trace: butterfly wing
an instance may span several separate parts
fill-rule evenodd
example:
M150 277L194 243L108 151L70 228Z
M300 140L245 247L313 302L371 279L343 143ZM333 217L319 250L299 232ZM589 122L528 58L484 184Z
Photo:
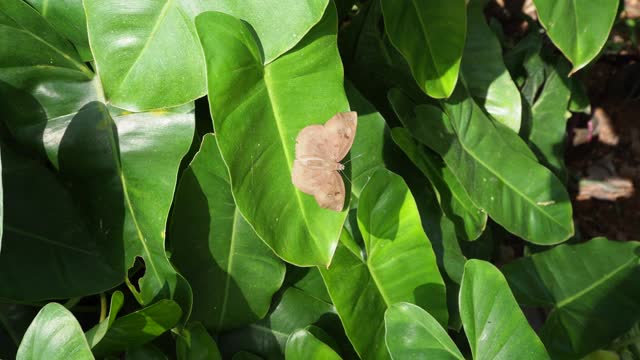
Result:
M345 194L345 188L344 183L340 175L337 171L332 171L324 169L310 168L303 165L300 161L296 160L293 167L292 174L292 183L301 191L314 196L316 200L321 207L337 211L341 211L344 206Z
M357 112L342 112L335 115L325 123L324 127L327 133L327 145L330 155L330 159L336 162L340 162L344 158L351 148L356 134L357 124Z
M329 133L328 133L323 125L310 125L301 130L296 139L296 146L295 151L296 155L296 159L313 158L318 158L330 160L330 142L328 138Z

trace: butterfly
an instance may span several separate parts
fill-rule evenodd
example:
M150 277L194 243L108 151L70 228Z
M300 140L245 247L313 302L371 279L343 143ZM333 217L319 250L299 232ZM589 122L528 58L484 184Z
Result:
M344 170L344 165L339 162L344 158L351 148L356 134L357 118L357 112L342 112L336 114L323 125L311 125L302 129L296 139L296 158L293 163L292 182L300 191L314 196L320 207L337 211L342 211L345 200L345 186L342 178L338 171Z

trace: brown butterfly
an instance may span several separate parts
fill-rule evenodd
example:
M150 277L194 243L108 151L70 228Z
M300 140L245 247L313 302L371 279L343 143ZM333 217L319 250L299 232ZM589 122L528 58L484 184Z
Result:
M356 134L357 118L357 112L342 112L335 115L323 125L310 125L301 130L296 139L296 158L293 163L292 182L300 191L314 196L320 207L338 211L343 210L345 199L345 186L339 171L344 170L344 165L339 162L344 158L351 148Z

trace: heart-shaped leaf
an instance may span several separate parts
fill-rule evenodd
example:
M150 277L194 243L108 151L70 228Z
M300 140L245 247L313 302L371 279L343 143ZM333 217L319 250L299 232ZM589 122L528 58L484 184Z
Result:
M466 24L466 13L464 0L436 0L428 1L410 0L406 1L382 0L382 8L386 32L393 45L399 50L407 61L418 84L429 96L436 98L445 98L450 96L454 89L456 84L465 42Z
M444 360L451 359L463 360L465 359L446 331L433 316L418 306L402 302L391 305L385 313L385 340L392 358L397 359L422 358L435 358Z
M401 177L383 169L376 172L369 181L362 192L358 208L358 226L362 234L366 250L365 260L360 256L341 246L329 269L321 269L323 278L349 337L359 355L363 358L388 357L384 344L384 312L389 305L399 301L408 301L427 309L443 323L447 323L447 311L444 284L439 272L431 245L422 228L419 211L411 194ZM370 324L365 328L361 327L362 321ZM343 237L349 237L348 233L343 232Z
M70 312L63 306L57 303L50 303L43 307L40 311L27 330L20 344L17 354L16 359L21 360L79 360L94 359L86 339L78 322L71 312Z
M295 139L299 131L307 125L326 122L335 113L349 109L343 86L342 68L336 45L336 12L334 6L328 6L324 17L292 50L265 66L256 40L248 27L238 19L224 13L208 12L197 17L196 23L206 58L209 83L209 102L220 151L229 171L233 194L239 210L256 232L275 253L288 262L301 266L319 265L326 266L330 263L346 213L320 208L313 197L298 191L291 182L291 169L294 161Z
M215 135L207 134L203 139L201 148L183 174L176 194L171 229L172 249L172 260L191 285L194 295L193 308L191 318L218 332L222 330L246 325L264 317L269 309L272 295L280 288L285 275L285 267L281 260L263 243L237 209L232 195L228 172L218 149Z
M640 305L637 300L640 296L640 284L637 280L640 273L640 243L610 241L604 238L596 238L586 243L574 245L564 245L520 259L505 266L503 270L516 297L522 304L552 308L541 332L541 338L554 358L579 358L594 350L607 345L610 341L626 332L637 320L640 315Z
M496 120L518 133L520 129L522 108L520 94L504 64L502 56L502 49L498 40L493 32L486 23L483 9L486 4L486 0L472 0L467 7L467 35L461 67L461 71L468 86L470 93L483 108Z
M574 0L534 0L540 23L544 26L553 42L573 64L572 74L582 68L598 55L607 40L617 14L617 9L620 2L616 0L598 0L589 2L587 6Z
M530 359L550 359L544 346L525 318L508 286L507 281L497 268L487 262L480 260L469 260L465 265L459 298L460 313L465 331L469 342L474 359L480 360L525 358Z
M440 154L449 168L464 187L475 204L487 212L490 217L509 231L528 241L539 244L555 244L566 240L574 233L571 206L568 195L561 181L550 171L537 163L524 143L516 134L500 124L492 122L475 103L461 85L445 105L446 114L431 105L419 105L415 110L417 118L407 118L406 124L414 137Z

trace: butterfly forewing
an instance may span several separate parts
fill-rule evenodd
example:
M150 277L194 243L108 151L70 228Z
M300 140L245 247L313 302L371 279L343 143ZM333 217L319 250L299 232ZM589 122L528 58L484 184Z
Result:
M292 177L293 184L301 191L314 196L319 205L324 208L341 211L344 206L345 196L345 186L341 176L335 169L343 168L337 163L344 158L351 148L355 135L357 123L357 115L354 111L345 113L339 113L334 116L323 125L310 125L301 130L296 139L296 159L293 164Z

